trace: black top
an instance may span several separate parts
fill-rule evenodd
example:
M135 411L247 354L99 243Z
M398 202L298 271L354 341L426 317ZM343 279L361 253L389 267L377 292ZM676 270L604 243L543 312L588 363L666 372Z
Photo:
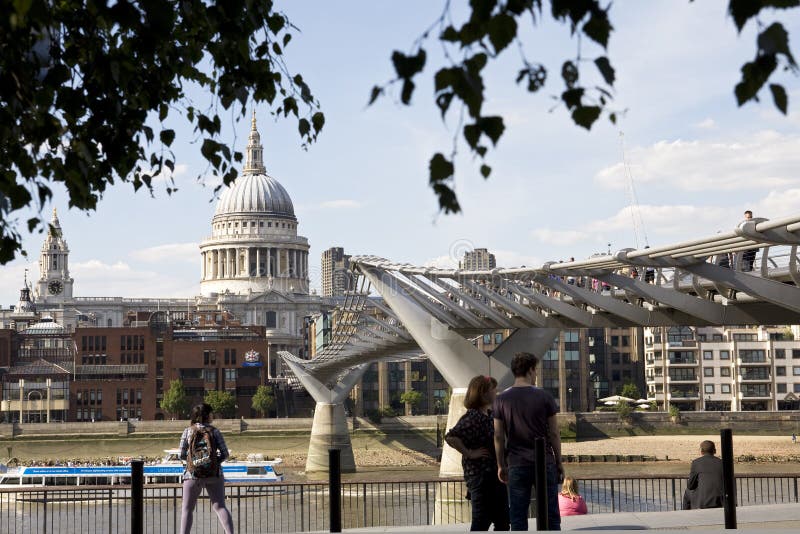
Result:
M493 412L494 418L503 422L506 436L506 462L509 467L526 466L533 466L535 461L535 438L542 438L546 439L547 462L555 462L552 445L549 441L547 419L557 413L557 407L551 394L545 390L532 386L528 387L511 387L499 394L496 398Z
M462 416L453 428L444 437L455 437L460 439L466 448L473 449L485 448L490 452L489 456L475 459L469 459L462 455L462 464L465 480L476 479L487 473L494 474L496 469L496 457L494 449L494 433L493 420L490 414L485 414L476 409L468 409L466 413Z

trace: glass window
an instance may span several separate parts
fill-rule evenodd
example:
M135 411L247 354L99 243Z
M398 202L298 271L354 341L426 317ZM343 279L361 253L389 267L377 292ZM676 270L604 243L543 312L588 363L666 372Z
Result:
M723 341L723 337L722 334L714 333L716 334L712 334L712 341L717 341L715 342L722 341Z
M786 367L784 366L776 366L775 371L776 369L776 376L786 376Z
M714 393L715 391L714 385L712 384L706 384L704 387L705 394L706 393Z
M725 360L729 360L730 358L730 351L726 350L720 350L720 359Z
M793 369L793 376L800 376L800 366L793 366L792 371Z
M775 349L775 358L778 359L785 359L786 355L785 353L785 349Z
M703 353L703 359L706 360L712 360L713 358L713 351L708 350L704 350Z
M626 346L625 347L629 346L630 342L630 336L621 336L622 346Z
M494 336L494 343L497 344L501 344L503 340L503 334L501 333L495 333Z
M619 346L619 336L611 336L610 338L611 342L611 346Z
M491 334L484 334L483 338L483 342L486 346L487 345L492 343L492 339Z
M777 383L776 386L776 392L779 393L786 393L787 391L787 385L784 383Z
M731 369L728 367L721 367L720 370L720 376L723 377L730 377L731 375Z
M792 358L795 359L800 359L800 349L792 349Z
M721 384L721 390L720 388L721 393L730 394L731 392L731 388L730 384Z
M714 375L714 368L712 367L704 367L703 370L703 376L706 377L713 377Z
M800 393L800 383L795 383L793 388L793 392L796 393Z
M575 342L579 341L579 335L578 331L574 330L568 330L564 332L564 341L567 342Z

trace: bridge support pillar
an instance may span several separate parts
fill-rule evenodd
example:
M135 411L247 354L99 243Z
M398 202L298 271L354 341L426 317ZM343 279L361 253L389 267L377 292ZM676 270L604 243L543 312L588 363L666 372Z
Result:
M329 457L328 450L333 448L341 450L341 472L355 472L356 468L353 451L344 408L344 401L351 390L370 365L364 364L349 368L333 371L329 368L317 369L308 369L302 361L287 352L278 353L316 402L306 465L306 473L325 472L329 471Z
M341 453L341 472L346 473L355 472L356 468L352 446L343 403L341 402L334 404L321 402L317 402L314 414L306 464L306 472L327 472L329 468L329 449L339 449Z

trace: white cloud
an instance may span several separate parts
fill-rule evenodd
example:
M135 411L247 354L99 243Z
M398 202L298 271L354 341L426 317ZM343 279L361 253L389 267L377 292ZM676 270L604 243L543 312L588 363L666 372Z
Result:
M631 164L635 185L650 184L668 189L679 189L689 191L737 191L743 189L759 189L791 186L800 183L797 171L800 166L800 136L782 134L772 131L764 131L741 141L660 141L649 147L630 150L628 160ZM594 181L604 187L616 189L627 188L628 181L621 162L597 171Z
M173 261L197 262L199 264L200 255L198 243L191 242L189 243L177 243L160 245L137 250L130 253L131 257L137 260L150 263Z
M449 255L445 256L441 256L427 260L423 264L424 267L436 268L441 269L457 269L459 266L458 260Z
M522 254L516 251L497 249L489 251L495 254L497 266L505 268L523 267L536 267L541 266L544 262L541 258L534 256Z
M199 293L199 279L188 279L177 274L166 274L162 272L135 269L125 262L106 263L95 258L84 262L76 262L71 264L71 275L75 280L74 295L79 296L114 296L137 297L190 297Z
M738 212L733 209L711 206L676 205L640 205L638 212L640 217L636 217L636 223L630 206L626 206L610 217L589 223L589 227L598 232L611 232L628 229L632 232L636 224L641 224L645 233L649 235L680 236L689 233L697 233L699 229L705 235L714 233L718 230L727 230L733 228L739 220L735 218Z
M591 234L587 232L575 230L555 230L548 228L533 229L531 235L540 242L553 245L568 245L583 241L591 238Z
M797 216L800 211L800 188L794 188L777 191L770 191L767 196L756 202L752 208L756 217L764 216L772 219L776 219L791 216Z
M167 167L163 167L161 171L157 174L153 175L153 182L167 182L171 178L177 182L177 179L185 175L188 169L188 164L175 164L174 172ZM153 172L151 170L147 172Z
M318 206L323 209L356 209L362 207L361 202L351 199L340 199L338 200L332 200L323 202Z
M709 117L695 124L694 123L694 127L700 129L716 129L716 122L711 118Z

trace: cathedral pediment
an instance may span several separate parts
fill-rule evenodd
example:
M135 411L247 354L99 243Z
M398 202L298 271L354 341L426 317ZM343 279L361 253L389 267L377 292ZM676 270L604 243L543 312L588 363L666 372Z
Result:
M253 293L249 300L250 303L266 303L271 304L282 303L293 304L297 301L291 296L276 290L270 290L262 293Z

